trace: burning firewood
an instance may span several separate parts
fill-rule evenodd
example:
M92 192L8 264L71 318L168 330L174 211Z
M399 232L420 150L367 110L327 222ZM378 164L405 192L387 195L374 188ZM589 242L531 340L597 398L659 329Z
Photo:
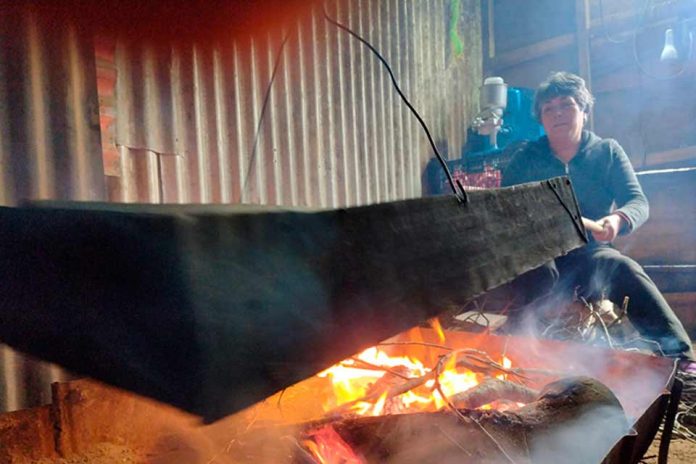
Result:
M502 374L518 380L526 379L525 375L521 370L508 368L494 361L484 352L472 349L451 350L440 358L435 367L421 376L408 378L404 375L408 371L399 368L383 369L388 372L378 381L371 386L364 396L343 404L326 414L328 418L341 417L347 414L358 404L373 403L380 401L388 401L405 393L419 388L431 382L434 386L429 389L435 388L439 390L439 383L438 379L447 366L454 369L462 368L489 377ZM535 398L534 392L526 392L521 385L517 389L512 385L505 387L499 385L490 393L500 395L500 399L514 399L504 397L508 395L519 396L526 398ZM399 412L398 405L395 410L390 408L389 412ZM358 359L353 359L361 364L366 364ZM491 389L491 384L483 388ZM380 366L370 366L375 369ZM440 393L444 398L444 393Z
M330 434L316 432L318 428L331 428L342 441L362 463L475 463L592 463L602 461L604 450L610 448L628 429L628 423L620 403L611 391L597 380L586 377L570 377L548 384L532 402L513 412L489 411L462 409L371 417L344 417L317 427L316 423L305 428L304 439ZM467 401L480 402L479 396L488 398L490 389L502 389L505 395L512 391L507 382L500 383L490 380L479 392L471 394ZM514 395L529 395L531 391L514 390ZM331 443L322 443L314 449L331 447Z
M539 392L523 385L496 378L488 378L476 386L468 390L455 394L449 398L450 402L457 408L475 409L482 406L498 400L508 400L521 403L528 403L533 401L539 396Z

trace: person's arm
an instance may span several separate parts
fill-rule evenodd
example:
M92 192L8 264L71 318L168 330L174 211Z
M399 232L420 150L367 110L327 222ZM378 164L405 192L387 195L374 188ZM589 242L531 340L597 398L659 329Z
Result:
M615 199L617 209L613 213L621 218L619 232L621 234L628 234L642 225L649 218L649 205L629 159L622 147L616 141L610 140L610 146L612 161L609 174L609 185Z

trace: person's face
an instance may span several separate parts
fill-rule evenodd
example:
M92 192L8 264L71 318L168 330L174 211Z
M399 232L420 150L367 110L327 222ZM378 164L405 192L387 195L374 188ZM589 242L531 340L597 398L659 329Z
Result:
M578 142L580 139L585 120L585 114L581 109L572 96L558 96L544 103L541 108L541 122L549 138L552 140L560 142Z

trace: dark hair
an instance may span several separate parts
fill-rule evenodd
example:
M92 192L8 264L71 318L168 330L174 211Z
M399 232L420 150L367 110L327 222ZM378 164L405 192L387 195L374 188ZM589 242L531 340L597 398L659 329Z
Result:
M585 80L574 74L567 72L552 72L545 81L540 84L535 93L533 113L535 118L540 121L541 119L541 108L545 103L554 98L562 96L569 96L573 98L583 112L589 113L594 103L594 98L586 86Z

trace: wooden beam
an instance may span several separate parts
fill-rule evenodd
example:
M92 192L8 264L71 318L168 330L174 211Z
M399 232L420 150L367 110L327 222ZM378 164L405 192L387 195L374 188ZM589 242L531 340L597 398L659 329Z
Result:
M696 292L696 263L689 265L643 265L644 269L662 292L673 293Z
M540 58L555 52L563 50L572 46L575 42L575 34L566 34L558 36L523 47L499 54L493 61L493 67L497 72L503 69L507 68Z
M578 65L579 75L584 79L589 90L592 91L592 81L589 32L589 0L576 0L575 4L576 8L576 40L578 60ZM587 123L587 127L591 130L594 130L594 124L592 114L590 112Z
M487 15L488 49L488 59L494 59L496 55L495 28L494 13L494 7L493 0L487 0Z
M74 371L170 404L212 420L234 413L347 357L502 284L531 269L586 243L574 194L566 177L504 189L467 192L467 202L448 195L343 209L310 212L293 210L251 211L228 206L175 205L171 206L67 203L18 208L0 208L0 339L16 348L57 363Z
M688 146L659 152L649 153L646 157L646 167L664 165L670 163L674 163L682 161L692 160L696 159L696 146Z

